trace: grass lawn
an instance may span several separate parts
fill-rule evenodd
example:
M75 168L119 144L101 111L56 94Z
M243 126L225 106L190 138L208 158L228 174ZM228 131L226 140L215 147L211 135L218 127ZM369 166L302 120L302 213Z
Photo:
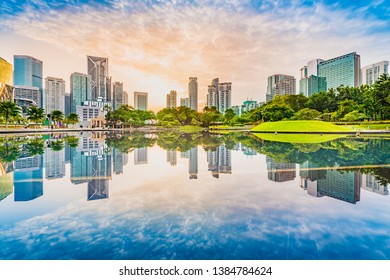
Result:
M263 140L270 141L278 142L295 143L319 143L326 142L337 139L345 137L347 135L333 134L323 134L322 136L319 134L282 134L260 133L254 133L255 136Z
M199 126L187 125L183 126L180 126L179 128L180 132L189 133L196 132L200 132L204 130L204 128Z
M338 126L334 124L326 122L320 121L316 121L312 120L306 121L298 120L300 121L290 121L268 122L263 123L250 130L253 132L298 132L296 133L305 132L320 132L324 133L329 132L351 132L355 131L350 127Z

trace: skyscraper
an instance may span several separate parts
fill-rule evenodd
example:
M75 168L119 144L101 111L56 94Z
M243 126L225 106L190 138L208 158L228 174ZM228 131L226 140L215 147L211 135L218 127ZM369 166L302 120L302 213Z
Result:
M219 82L219 78L216 78L212 80L211 85L208 86L207 105L209 108L214 107L216 107L218 110L219 105L218 104Z
M61 112L65 113L65 82L63 79L59 78L51 77L46 77L45 80L44 101L45 109L46 114L50 114L52 111L57 110L61 111Z
M388 71L389 65L389 61L382 61L367 66L363 68L362 69L362 84L372 85L378 80L381 75L385 74L389 74L389 69Z
M281 74L274 74L276 75L269 76L268 79L267 89L266 96L266 102L270 101L277 95L296 94L296 80L293 76Z
M148 93L144 92L134 92L134 109L138 110L142 110L147 111L148 107Z
M14 55L14 86L24 86L37 87L39 90L39 102L37 103L38 107L43 108L43 82L42 78L43 68L43 62L35 58L29 56L21 55Z
M218 109L223 115L227 109L231 108L231 87L232 83L230 82L223 82L225 83L220 83L218 87Z
M171 90L169 94L167 94L166 99L166 107L169 108L176 108L177 106L177 92L175 90Z
M113 85L113 109L116 110L123 104L125 104L124 99L123 83L119 82L115 82Z
M219 78L216 78L212 80L211 85L208 86L207 103L207 107L211 108L212 107L216 107L218 111L220 111L223 115L227 109L231 108L231 87L232 83L231 82L227 82L219 83Z
M3 101L13 101L14 97L13 92L13 85L12 87L13 81L13 74L12 65L2 58L0 56L0 102Z
M319 77L313 74L310 74L309 67L310 66L304 66L301 70L301 76L299 84L299 94L301 94L307 97L308 97L321 91L326 91L327 89L326 82L326 78L324 77ZM317 73L317 70L311 72L316 73ZM308 63L312 63L314 61L312 61ZM314 65L310 67L314 68ZM317 61L319 60L314 60Z
M92 100L95 101L112 102L111 89L111 77L109 77L108 66L108 58L97 57L91 56L87 56L88 64L88 74L91 75L91 90Z
M91 89L91 75L84 74L75 72L71 74L70 79L70 95L71 95L70 99L71 112L76 113L76 107L82 105L84 101L90 101L92 100Z
M188 91L189 97L190 109L197 111L198 111L198 86L197 77L191 77L189 78Z
M340 85L352 87L357 87L361 85L360 74L360 56L354 52L348 54L327 60L319 62L318 65L318 76L326 78L327 89L337 89Z

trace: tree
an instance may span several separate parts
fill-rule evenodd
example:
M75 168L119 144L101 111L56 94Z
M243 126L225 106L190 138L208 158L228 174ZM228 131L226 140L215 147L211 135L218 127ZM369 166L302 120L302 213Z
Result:
M2 101L4 102L0 102L0 114L3 115L6 121L6 127L8 130L8 124L10 117L14 117L20 114L21 113L21 109L16 103L9 101Z
M294 114L293 119L298 120L313 120L319 117L322 114L318 111L313 109L305 108L300 110Z
M235 113L233 109L230 108L226 110L224 116L225 121L228 123L234 118L236 114Z
M79 118L78 114L77 114L73 112L71 113L65 118L65 122L68 124L74 125L78 123L79 122Z
M28 121L29 120L35 123L35 128L36 126L36 124L40 121L42 122L44 118L44 112L43 108L38 108L40 107L31 106L33 107L29 107L26 113L28 117Z
M51 121L52 119L55 123L55 125L58 125L59 122L64 120L64 113L58 110L53 110L50 115Z
M288 119L292 117L294 115L294 111L288 106L282 104L282 105L271 103L269 103L262 107L263 108L262 112L264 120L265 121L280 121L284 119Z
M204 126L208 127L210 124L211 123L221 121L221 120L223 117L221 113L213 106L214 107L208 108L210 107L205 107L202 114L201 115L201 120Z

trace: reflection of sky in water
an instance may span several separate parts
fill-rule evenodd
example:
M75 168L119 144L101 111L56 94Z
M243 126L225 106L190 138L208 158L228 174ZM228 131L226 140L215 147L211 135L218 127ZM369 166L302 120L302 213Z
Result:
M135 151L131 153L121 175L113 174L109 184L109 198L95 201L87 201L87 183L76 185L70 183L70 168L67 164L65 177L54 180L43 179L43 196L29 202L13 202L13 194L0 202L0 258L5 259L388 259L390 255L390 239L388 235L390 216L390 204L389 197L361 190L360 201L355 205L325 196L317 198L309 195L300 187L299 172L294 180L281 183L268 181L265 155L247 156L241 151L231 151L231 174L220 174L216 180L208 169L207 154L202 147L198 146L198 179L189 179L189 158L181 158L177 152L177 165L171 166L167 161L167 152L156 146L147 150L147 164L134 164Z

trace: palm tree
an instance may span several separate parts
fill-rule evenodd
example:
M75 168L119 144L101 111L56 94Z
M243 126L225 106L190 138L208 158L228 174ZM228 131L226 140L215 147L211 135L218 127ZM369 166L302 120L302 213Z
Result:
M79 122L79 118L78 114L77 114L73 112L74 113L71 113L67 116L65 120L67 124L71 124L73 125L78 123Z
M0 114L4 116L6 121L6 127L8 130L8 124L10 117L14 117L20 114L21 113L21 109L16 103L9 101L2 101L4 102L0 102Z
M58 110L53 110L50 115L50 118L54 121L57 126L59 124L57 123L61 121L64 120L64 116L63 112L62 112Z
M31 106L33 107L29 107L27 111L28 120L29 120L35 123L35 128L36 126L36 125L39 121L43 121L44 117L44 112L43 108L38 108L40 107Z

